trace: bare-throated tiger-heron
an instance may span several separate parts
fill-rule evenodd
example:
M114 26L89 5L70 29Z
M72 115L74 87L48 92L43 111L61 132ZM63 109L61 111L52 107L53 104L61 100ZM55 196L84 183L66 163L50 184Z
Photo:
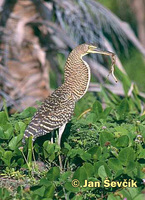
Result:
M46 99L35 114L30 123L25 131L23 141L24 143L26 138L32 135L33 141L38 137L44 135L53 131L54 130L59 128L58 144L60 145L62 134L68 121L70 121L74 111L75 104L79 99L83 97L87 90L89 86L91 73L90 72L90 68L88 64L83 60L83 56L84 56L90 53L94 53L108 55L112 57L112 69L114 69L115 59L115 54L111 52L99 50L96 46L85 44L83 44L76 47L69 55L65 65L64 79L64 83L49 96Z

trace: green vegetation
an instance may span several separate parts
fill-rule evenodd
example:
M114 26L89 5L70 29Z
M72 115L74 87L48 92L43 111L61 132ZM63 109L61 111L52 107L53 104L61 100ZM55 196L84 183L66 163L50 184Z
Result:
M141 91L145 92L145 80L144 75L145 67L145 63L144 59L140 53L136 50L134 48L130 48L129 51L129 55L130 59L128 59L128 62L124 57L123 55L121 58L122 62L125 67L125 69L129 76L131 80L132 80L137 83L138 86Z
M127 44L128 48L129 47L127 51L122 47L121 46L123 45L118 45L118 49L116 49L120 51L120 56L119 56L122 63L131 80L135 82L138 86L140 90L144 92L145 90L145 81L144 76L145 66L145 62L144 58L140 52L136 49L133 46L129 41ZM129 1L121 0L123 1L115 1L111 0L109 1L103 0L99 0L100 3L109 9L115 14L122 20L126 22L131 26L133 30L136 34L138 37L138 33L137 28L138 26L135 15L134 14L132 9L130 8Z
M29 200L33 199L37 200L62 199L85 200L92 199L97 199L118 200L127 198L127 200L140 200L144 199L144 188L143 179L145 179L145 113L142 112L142 104L144 100L138 93L137 87L135 85L131 96L126 96L125 98L121 98L115 95L110 91L102 87L102 91L98 94L97 99L92 94L88 93L77 103L74 116L70 123L68 123L62 138L62 144L61 149L57 144L57 139L52 145L49 140L50 134L39 138L35 142L33 147L31 137L26 145L22 147L22 140L25 128L30 121L37 109L30 107L26 109L21 113L16 113L9 117L6 106L4 111L0 112L0 199L4 200L21 199ZM119 71L116 71L119 79L123 82L126 94L130 87L130 82L128 78ZM99 183L98 187L81 187L85 184L85 180ZM77 182L71 182L75 179L79 180L79 187L73 187L72 183L76 185ZM104 109L99 99L103 99L107 105ZM60 157L61 157L63 169L60 168ZM130 187L132 183L132 179L134 182L134 187ZM57 138L57 131L55 137Z

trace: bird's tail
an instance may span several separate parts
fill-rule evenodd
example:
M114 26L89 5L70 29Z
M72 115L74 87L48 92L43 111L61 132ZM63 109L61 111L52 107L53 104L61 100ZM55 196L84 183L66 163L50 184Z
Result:
M31 135L32 137L33 142L35 139L34 140L34 136L29 130L29 128L27 128L25 132L23 137L22 142L24 145L26 143L26 139L30 137Z
M26 139L30 137L31 135L32 137L33 142L39 135L40 133L40 128L38 119L34 118L32 120L25 131L22 141L23 144L25 144Z

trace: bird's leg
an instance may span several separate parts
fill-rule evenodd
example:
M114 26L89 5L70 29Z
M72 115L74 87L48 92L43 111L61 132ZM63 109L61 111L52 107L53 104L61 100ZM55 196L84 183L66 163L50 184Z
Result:
M63 125L63 126L59 128L59 131L58 142L59 147L61 143L61 138L65 128L66 124Z
M54 135L54 131L52 131L51 134L51 142L53 145L53 141L54 137L53 139Z
M60 147L61 142L61 138L65 128L66 124L63 125L63 126L59 128L58 140L58 144ZM63 167L62 165L62 162L61 155L59 155L59 161L61 171Z

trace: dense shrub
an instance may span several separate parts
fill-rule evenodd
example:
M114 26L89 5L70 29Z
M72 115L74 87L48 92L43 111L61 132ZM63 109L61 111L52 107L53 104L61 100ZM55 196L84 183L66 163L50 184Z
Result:
M101 103L92 96L87 94L76 107L75 114L72 120L67 126L63 135L61 149L57 144L57 130L55 134L56 141L52 145L49 140L50 134L39 138L35 142L32 152L30 139L24 147L19 149L22 145L21 141L26 127L36 110L35 108L29 107L21 113L17 113L11 116L8 116L7 110L0 112L0 171L1 181L0 198L3 199L76 199L103 199L114 200L127 199L144 200L145 160L145 114L139 115L139 100L136 95L136 101L130 97L122 99L115 96L110 97L114 99L114 103L103 109ZM83 187L86 179L89 183L89 186L94 186L93 184L96 180L97 187ZM59 160L61 155L63 169L61 171ZM76 178L79 182L72 181ZM75 183L75 188L71 185ZM82 107L85 109L82 113ZM103 183L108 180L105 185ZM35 155L35 161L33 161Z

